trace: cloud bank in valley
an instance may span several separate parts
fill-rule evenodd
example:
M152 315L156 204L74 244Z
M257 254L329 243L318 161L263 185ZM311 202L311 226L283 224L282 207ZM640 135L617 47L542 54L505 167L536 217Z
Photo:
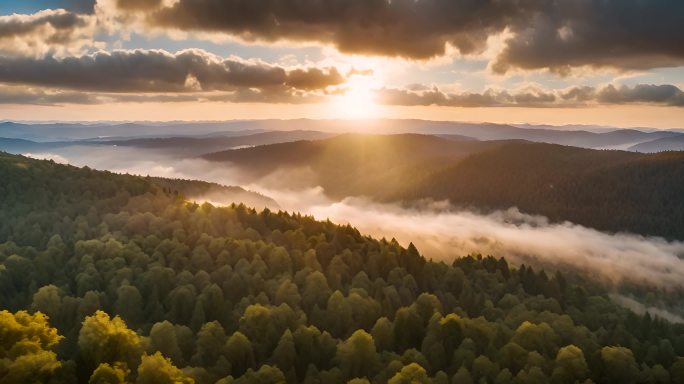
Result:
M319 219L329 219L337 223L350 223L362 232L378 237L395 238L405 246L412 241L426 257L446 261L472 253L490 254L499 257L505 257L519 265L523 263L536 266L569 268L598 275L615 283L623 280L665 287L683 287L684 280L684 243L629 234L609 234L570 223L550 223L543 217L524 214L513 208L486 214L454 209L446 203L425 204L420 208L407 208L394 205L373 203L361 198L348 198L340 202L330 201L323 196L321 190L313 189L301 193L261 190L278 201L284 208L305 212Z
M675 313L669 311L665 309L646 305L629 297L617 294L611 294L610 297L613 301L629 309L639 315L644 315L648 313L653 317L658 317L673 323L684 323L684 317Z
M427 203L411 208L390 204L375 203L363 198L349 198L339 201L329 199L321 188L289 189L281 180L301 179L306 176L305 170L293 171L291 178L281 170L277 178L282 183L274 185L272 177L265 177L262 181L251 183L241 176L239 169L195 159L178 160L130 148L112 147L87 147L57 151L48 156L77 165L88 165L95 168L144 175L203 180L228 185L239 185L275 199L281 209L309 214L319 219L329 219L336 223L353 225L363 233L377 237L396 238L403 246L413 242L426 257L446 261L472 253L488 254L509 259L515 263L549 267L569 268L593 274L616 283L625 280L664 287L682 287L684 283L684 243L630 234L610 234L570 223L550 223L543 217L524 214L513 208L486 214L456 209L445 202ZM48 155L33 154L40 158Z
M32 153L28 152L30 153L23 153L22 155L27 157L36 159L41 160L51 160L55 162L55 163L64 164L69 164L69 162L65 157L58 154L50 153Z

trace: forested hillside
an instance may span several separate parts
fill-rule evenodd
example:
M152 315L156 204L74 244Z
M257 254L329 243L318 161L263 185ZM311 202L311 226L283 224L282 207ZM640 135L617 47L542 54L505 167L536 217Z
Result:
M410 200L423 198L446 199L459 206L473 206L483 210L504 209L515 206L526 212L541 214L554 221L570 221L601 230L618 232L622 231L680 239L684 238L684 152L668 152L656 154L641 154L619 151L599 151L539 143L513 143L478 153L448 167L431 174L394 195L393 199Z
M77 168L0 153L0 319L0 383L356 383L684 383L684 326L636 315L612 303L601 285L579 277L509 265L505 259L476 256L459 258L452 264L425 260L413 246L401 247L397 242L366 237L353 228L284 212L258 211L240 205L222 208L189 203L148 179Z
M197 156L208 153L239 147L245 147L303 140L313 140L327 138L333 134L316 131L306 131L296 130L294 131L283 131L263 132L251 134L225 136L219 133L197 137L172 137L150 138L139 138L123 140L105 140L92 143L96 145L113 145L146 149L179 157L188 156Z
M203 202L206 201L221 205L229 205L234 202L238 202L243 203L248 206L262 209L263 207L278 208L277 202L271 198L255 192L247 190L241 187L233 186L225 186L220 184L196 180L179 179L175 179L155 177L148 177L153 183L172 193L178 192L184 196L187 200Z
M235 150L222 151L204 156L205 159L216 162L227 162L239 168L244 174L245 181L255 181L274 172L281 171L285 174L300 174L305 173L308 177L296 179L284 177L288 188L300 186L322 186L329 196L339 198L357 195L364 195L376 197L384 196L406 184L418 180L427 171L439 169L470 154L502 145L498 141L485 142L452 140L426 135L411 134L391 135L375 135L346 134L323 140L282 143ZM302 185L294 185L298 182Z
M640 152L653 153L667 151L684 151L684 133L676 136L671 137L667 137L635 145L629 148L630 151L636 151Z
M568 221L605 231L661 236L672 239L684 239L684 161L684 152L649 154L610 150L596 150L521 141L478 141L456 140L424 135L346 135L326 140L296 142L221 152L205 156L208 160L232 163L250 177L250 183L277 170L308 169L310 185L320 185L329 197L366 196L379 201L411 203L425 199L448 200L455 206L485 211L518 207L525 213L545 215L555 222Z

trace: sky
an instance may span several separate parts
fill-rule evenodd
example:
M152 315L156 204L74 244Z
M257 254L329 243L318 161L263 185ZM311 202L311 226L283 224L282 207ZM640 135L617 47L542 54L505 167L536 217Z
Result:
M684 128L684 27L684 2L669 0L295 0L7 0L0 2L0 120L69 120L218 120L276 118L392 118L546 124L590 124L671 128Z

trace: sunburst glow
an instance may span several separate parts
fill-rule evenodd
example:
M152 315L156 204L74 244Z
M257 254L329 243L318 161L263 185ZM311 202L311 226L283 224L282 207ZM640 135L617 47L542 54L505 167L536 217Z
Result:
M332 113L338 117L360 119L379 117L381 107L375 101L375 92L380 86L379 82L372 75L364 74L352 74L342 89L342 93L333 97L331 101Z

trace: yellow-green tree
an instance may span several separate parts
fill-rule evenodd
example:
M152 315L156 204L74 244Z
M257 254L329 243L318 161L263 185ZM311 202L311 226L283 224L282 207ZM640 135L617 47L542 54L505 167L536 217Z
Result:
M111 364L119 362L124 363L129 367L136 367L140 360L143 350L141 338L137 333L128 328L126 324L120 317L116 316L112 318L106 313L98 310L91 316L86 317L79 334L78 344L83 360L93 367L97 367L100 363L107 363Z
M379 359L372 336L363 330L357 330L345 341L338 345L337 350L336 358L339 363L340 369L345 373L348 378L353 378L372 377L378 367Z
M229 362L230 360L232 367L231 372L236 378L242 375L250 368L254 368L255 364L254 352L253 349L252 344L248 338L243 334L239 332L235 332L227 341L225 347L225 355Z
M123 384L127 383L126 379L130 372L130 371L124 364L120 363L109 364L107 363L101 363L94 371L89 380L89 384Z
M283 373L276 367L268 365L263 365L256 371L250 369L241 377L234 381L235 384L282 384L286 383L286 379Z
M161 353L157 352L155 354L142 356L141 362L136 374L138 375L136 382L138 384L194 384L194 380L191 378L184 375L182 371L173 365L169 359L164 357Z
M47 316L40 312L30 314L26 311L19 311L14 314L4 309L0 314L0 383L38 383L47 382L61 365L52 349L62 338L55 328L50 327Z
M576 381L580 381L585 379L589 371L584 355L581 349L574 345L569 345L559 349L555 362L555 367L553 371L552 380L553 382L562 383L572 383Z
M406 366L405 366L391 378L388 382L388 384L428 384L433 383L427 375L426 370L418 364L412 363Z
M603 380L607 383L635 383L639 372L639 368L636 362L632 351L626 348L617 346L609 346L601 348L600 355L603 365Z

